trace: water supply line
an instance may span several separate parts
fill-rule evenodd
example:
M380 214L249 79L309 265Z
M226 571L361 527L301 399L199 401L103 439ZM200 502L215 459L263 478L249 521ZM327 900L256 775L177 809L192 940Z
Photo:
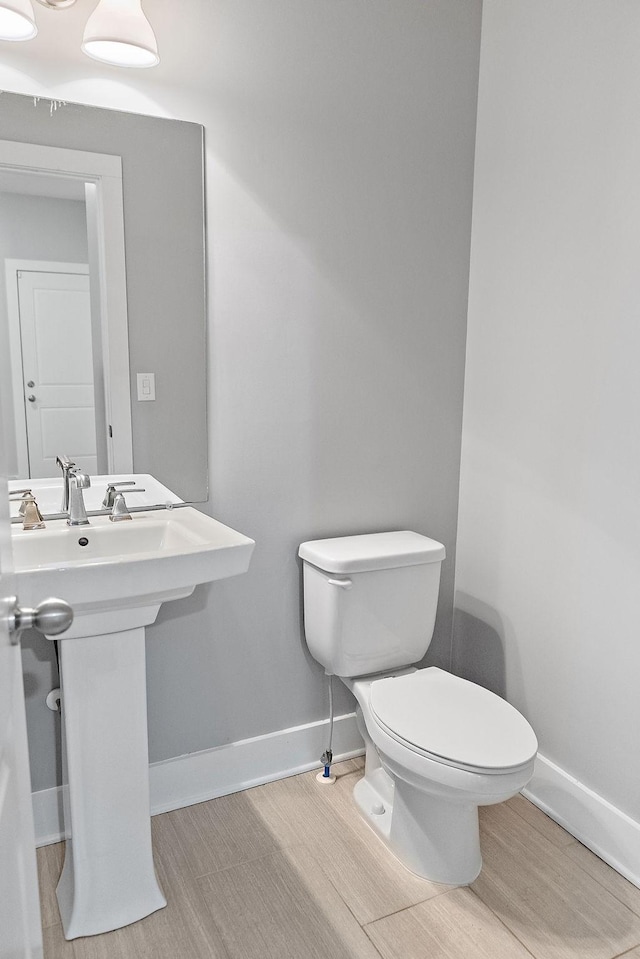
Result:
M333 690L332 682L333 678L332 674L328 674L329 706L329 728L328 745L321 757L321 762L324 768L323 772L319 772L316 777L317 781L323 784L333 784L336 780L336 776L331 773L331 766L333 758L332 745L334 717Z

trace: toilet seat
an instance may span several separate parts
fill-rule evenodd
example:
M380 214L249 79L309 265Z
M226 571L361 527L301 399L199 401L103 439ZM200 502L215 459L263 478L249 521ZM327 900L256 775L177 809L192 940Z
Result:
M368 688L372 719L390 736L408 749L434 761L466 770L493 774L512 771L529 763L537 752L537 739L529 723L513 706L490 691L435 667L429 667L400 675L374 680Z

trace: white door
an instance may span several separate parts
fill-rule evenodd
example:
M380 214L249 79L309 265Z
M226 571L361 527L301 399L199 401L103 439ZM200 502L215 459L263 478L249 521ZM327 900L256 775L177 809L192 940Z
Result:
M98 473L97 465L90 293L88 275L79 273L41 272L21 270L17 273L22 355L23 384L30 478L57 475L56 457L62 450L87 473Z
M0 959L41 959L42 949L31 798L20 646L11 644L8 629L7 616L14 583L11 573L10 531L2 416L0 416ZM8 350L0 350L0 385L6 386L10 381ZM4 398L0 388L0 407Z

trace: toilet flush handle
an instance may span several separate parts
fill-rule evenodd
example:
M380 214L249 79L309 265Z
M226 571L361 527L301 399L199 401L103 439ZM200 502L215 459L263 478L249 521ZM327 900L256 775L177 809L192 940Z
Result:
M346 590L351 589L353 584L351 579L337 579L329 578L328 581L329 584Z

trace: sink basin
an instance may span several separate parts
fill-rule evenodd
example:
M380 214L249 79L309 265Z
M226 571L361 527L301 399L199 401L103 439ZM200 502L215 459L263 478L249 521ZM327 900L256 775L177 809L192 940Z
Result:
M20 570L30 570L56 568L61 565L88 565L116 561L144 560L146 554L158 552L164 554L183 552L194 546L203 545L202 537L191 535L183 523L176 523L166 519L153 519L151 513L147 516L139 515L135 520L109 524L93 522L89 529L69 528L66 523L41 531L35 537L32 531L20 531L13 539L13 552L15 567Z
M157 607L160 603L189 595L198 584L243 573L247 570L254 545L252 540L190 506L168 510L134 513L130 521L112 523L107 516L93 517L89 526L70 528L64 520L49 521L45 530L25 531L14 525L12 532L13 556L19 594L23 603L35 605L43 596L54 595L71 603L75 613L74 625L60 639L108 632L115 613L124 609ZM139 615L128 627L141 624Z
M145 627L155 622L161 603L187 596L200 584L246 572L255 542L191 507L133 513L131 520L112 524L107 516L92 517L88 526L70 528L64 520L47 521L47 529L26 531L14 524L11 534L18 594L22 605L35 606L48 595L69 601L75 613L71 628L58 637L62 696L64 791L65 863L56 892L66 939L103 933L138 920L167 905L154 870L150 828L145 648ZM176 619L175 631L179 637L185 630Z

